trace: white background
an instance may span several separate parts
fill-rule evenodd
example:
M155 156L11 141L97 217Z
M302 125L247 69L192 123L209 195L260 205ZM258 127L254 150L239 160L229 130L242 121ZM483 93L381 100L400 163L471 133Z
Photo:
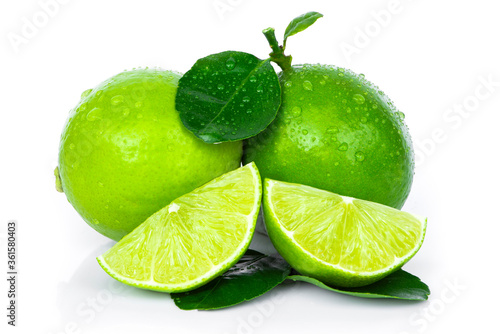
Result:
M500 221L497 214L499 195L500 53L499 39L500 21L494 1L369 0L361 1L274 1L226 0L186 1L122 1L72 0L44 10L43 4L56 1L2 1L0 8L1 35L0 90L0 203L2 280L0 285L2 334L7 327L9 333L242 333L426 333L481 332L498 333L498 241ZM291 19L312 9L326 15L308 30L290 38L288 48L296 63L324 63L348 67L380 86L404 113L413 138L418 162L412 191L404 209L429 217L427 236L422 249L405 268L427 282L433 292L426 302L363 299L331 293L307 284L290 285L277 288L275 292L230 309L206 312L178 310L166 294L139 290L118 284L101 270L94 258L114 244L86 225L62 194L55 192L53 170L56 166L59 137L69 110L77 103L81 92L126 69L141 66L156 66L186 72L197 59L212 53L233 49L250 52L264 59L269 50L261 30L273 25L280 37ZM18 221L19 244L18 327L6 326L6 224L10 218ZM259 235L255 247L270 250L265 238ZM35 31L25 27L31 23L38 26ZM350 45L352 54L341 51Z

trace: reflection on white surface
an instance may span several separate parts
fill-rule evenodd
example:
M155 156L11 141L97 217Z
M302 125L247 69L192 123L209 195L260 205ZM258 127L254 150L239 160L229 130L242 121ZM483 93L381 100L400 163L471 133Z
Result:
M212 312L182 311L176 307L168 294L131 287L117 281L104 272L95 259L115 244L111 241L105 245L96 248L84 259L72 274L69 280L58 284L57 293L57 306L60 313L61 324L52 331L56 333L99 333L120 331L130 333L140 328L144 329L144 322L148 323L153 331L150 333L155 333L155 324L169 323L174 318L185 318L188 322L193 313L208 314ZM277 253L267 236L256 233L249 248L268 254ZM274 311L276 301L281 298L275 294L269 294L267 303L271 303ZM255 310L250 312L250 317L246 321L252 323L252 317L257 317ZM227 320L233 317L223 312L218 313ZM250 308L254 308L261 304L255 304ZM227 333L232 333L230 326ZM178 327L174 327L179 334ZM262 303L266 304L264 297Z

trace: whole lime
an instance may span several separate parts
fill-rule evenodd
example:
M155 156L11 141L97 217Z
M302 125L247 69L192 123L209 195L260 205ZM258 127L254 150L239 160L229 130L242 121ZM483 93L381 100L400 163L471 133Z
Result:
M174 199L239 166L242 153L241 141L214 145L202 142L184 127L175 108L175 97L180 74L156 69L139 69L121 73L103 82L95 88L84 92L78 105L72 110L62 133L59 154L59 164L56 174L59 189L64 191L68 200L88 224L103 235L118 241L155 212L168 204Z
M303 184L348 196L376 202L397 208L402 207L410 191L414 169L414 161L411 139L404 121L404 114L398 111L388 97L374 85L366 80L363 76L343 68L321 65L298 65L279 73L282 90L282 105L274 122L259 135L248 140L245 145L244 154L244 164L254 160L263 177L284 181Z

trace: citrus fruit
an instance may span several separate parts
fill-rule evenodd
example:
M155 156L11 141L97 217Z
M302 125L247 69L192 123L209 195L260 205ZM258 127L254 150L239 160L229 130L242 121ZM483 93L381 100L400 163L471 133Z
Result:
M315 65L297 65L283 71L279 74L282 90L282 105L274 122L264 131L246 142L244 152L244 163L255 161L263 177L284 181L304 184L349 196L376 202L397 208L402 207L409 193L413 178L414 162L411 139L403 120L404 114L398 111L386 95L361 75L355 74L349 70L333 66Z
M58 189L63 190L69 201L89 225L107 237L118 240L131 231L152 214L176 198L231 170L240 166L242 147L241 141L215 145L202 142L184 127L175 108L175 96L180 73L155 69L138 69L123 72L103 82L95 88L84 92L78 105L72 110L62 133L59 154L59 165L55 176L60 180Z
M426 219L418 216L376 203L339 195L308 186L267 179L264 182L264 197L263 206L267 231L274 245L281 255L297 270L304 275L315 278L325 283L341 287L356 287L370 284L388 275L398 269L413 257L422 245L426 227Z
M258 170L254 164L249 164L236 170L223 175L193 191L178 198L154 214L104 254L98 257L98 262L109 275L123 283L141 288L167 292L178 292L190 290L202 285L224 272L237 262L247 249L252 238L261 202L261 182Z

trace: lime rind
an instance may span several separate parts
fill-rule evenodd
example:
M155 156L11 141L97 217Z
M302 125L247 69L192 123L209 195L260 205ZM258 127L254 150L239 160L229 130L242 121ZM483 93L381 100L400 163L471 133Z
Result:
M112 248L97 258L100 265L110 276L125 284L141 288L166 292L179 292L191 290L205 284L234 265L248 248L254 232L261 201L262 187L259 173L254 162L234 171L230 172L179 198L154 214Z
M380 204L342 196L326 191L307 186L265 179L264 184L264 204L265 222L268 233L273 243L282 256L298 271L332 285L349 287L360 286L370 284L386 276L400 268L414 256L420 248L425 237L427 218L407 213ZM361 255L367 244L368 248L384 244L385 240L370 240L378 238L393 227L386 228L379 231L375 230L375 237L369 235L374 229L366 231L359 241L359 235L350 236L358 238L357 243L350 240L350 246L344 260L332 261L332 254L338 246L347 241L334 237L339 234L332 233L331 212L336 205L348 209L361 211L368 209L374 216L379 210L383 214L401 216L410 219L414 223L413 232L417 233L413 240L404 240L410 244L398 257L393 255L392 261L388 261L376 268L369 268L371 264L363 263L357 267L345 265L353 258L353 254L357 252L362 261L366 260L366 254ZM276 185L282 188L282 193L289 194L283 198L273 197L273 190ZM292 213L289 219L283 219L283 212L279 212L279 206L289 207ZM395 242L399 242L401 229L396 228L397 236L393 236ZM379 249L372 253L372 259L382 255ZM379 224L388 224L377 217L370 217ZM342 224L337 224L336 228L345 228L346 223ZM397 251L397 247L393 250L386 245L386 251ZM390 239L391 235L386 233L385 237ZM304 210L308 213L301 214L300 210ZM319 203L319 208L313 209ZM315 238L315 234L321 237ZM363 269L364 265L369 269Z

